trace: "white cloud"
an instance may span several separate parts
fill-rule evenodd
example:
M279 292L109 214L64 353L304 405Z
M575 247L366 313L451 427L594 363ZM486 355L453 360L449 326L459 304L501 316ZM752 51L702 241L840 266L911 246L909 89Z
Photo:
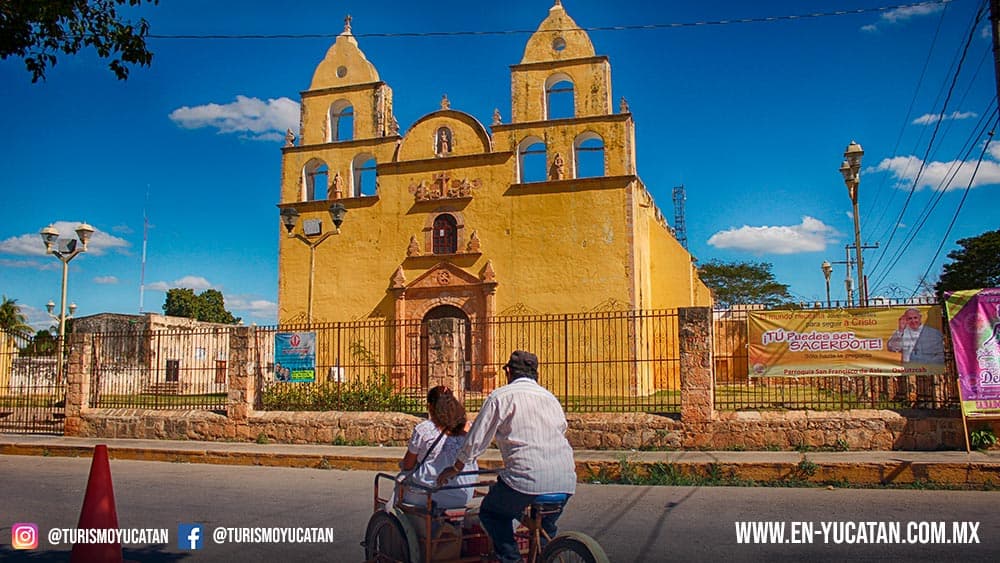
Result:
M913 18L935 14L943 10L949 0L939 3L927 3L905 6L884 12L880 17L880 21L892 24L899 24L907 21ZM877 32L878 26L874 24L869 24L861 27L861 30L867 32Z
M106 285L112 285L120 283L116 276L110 275L108 276L100 276L93 278L93 282L97 284Z
M239 316L244 317L244 321L247 321L247 317L261 320L270 323L276 322L277 316L277 304L271 301L244 296L236 295L238 296L225 296L225 302L226 308L232 311Z
M718 248L747 251L756 254L791 254L820 251L839 234L835 229L810 216L803 216L801 224L788 226L768 226L754 227L745 225L741 227L718 232L711 236L707 243Z
M0 253L30 256L46 256L45 246L37 232L19 235L0 241ZM129 255L130 243L124 239L114 236L95 228L96 229L88 243L87 253L98 256L103 255L110 250L120 254ZM60 234L60 238L76 238L75 230L80 223L68 221L58 221L52 224Z
M959 120L978 117L978 114L974 112L962 112L956 111L945 115L939 114L925 114L913 120L911 124L920 125L930 125L942 120Z
M952 190L964 189L968 186L973 173L976 168L976 160L968 161L930 162L925 165L916 190L926 187L936 189L954 174L954 178L947 189ZM876 172L889 171L899 182L901 187L908 188L915 178L921 167L922 159L915 156L899 156L882 160L872 171ZM972 186L975 187L1000 183L1000 163L984 159L980 166ZM991 146L990 155L1000 154L1000 149L995 149Z
M914 17L929 15L937 13L944 9L946 1L941 3L925 3L900 7L886 12L881 15L881 19L893 23L898 23L906 21Z
M237 95L235 102L224 104L211 103L194 107L186 106L180 107L169 114L169 118L181 127L192 129L208 127L217 129L219 133L239 133L243 137L255 140L275 141L284 139L284 134L287 129L297 129L299 122L300 104L286 97L264 100Z
M171 282L163 281L159 281L148 284L145 287L146 289L165 292L171 289L178 288L188 288L198 292L216 287L203 277L190 275L180 278Z

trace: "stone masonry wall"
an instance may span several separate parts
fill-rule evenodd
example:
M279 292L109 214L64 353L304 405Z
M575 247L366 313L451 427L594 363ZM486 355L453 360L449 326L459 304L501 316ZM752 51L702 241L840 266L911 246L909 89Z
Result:
M720 450L786 450L806 447L859 450L914 450L965 449L962 418L934 416L924 411L902 412L880 410L826 411L783 411L715 412L711 371L711 311L705 308L679 309L682 369L681 418L638 413L569 414L567 437L575 449ZM398 413L348 412L296 412L254 411L256 371L250 355L249 329L235 329L230 337L229 404L226 415L203 411L177 411L130 409L95 409L87 407L92 356L89 341L80 335L71 336L65 428L66 435L83 437L228 441L260 441L301 444L358 444L405 445L419 417Z

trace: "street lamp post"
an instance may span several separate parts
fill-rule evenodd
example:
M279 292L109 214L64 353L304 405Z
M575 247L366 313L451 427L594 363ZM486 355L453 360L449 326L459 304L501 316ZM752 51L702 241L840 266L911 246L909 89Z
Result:
M40 235L45 245L46 253L56 256L62 263L61 299L60 306L57 355L58 353L58 382L61 383L63 379L63 349L65 333L67 285L68 279L68 263L79 254L86 252L88 242L95 231L93 227L84 222L78 225L75 231L78 239L60 239L58 230L51 224L40 231ZM51 316L51 308L47 307Z
M858 288L859 305L863 307L867 306L867 290L863 270L863 262L860 229L860 220L858 206L858 191L860 180L861 159L864 153L863 149L859 144L852 140L845 150L843 163L839 169L844 179L853 208Z
M308 245L310 254L309 275L307 299L307 322L311 325L313 318L313 296L315 265L315 249L323 242L332 235L339 234L347 209L339 202L335 202L329 207L328 211L335 228L333 231L320 234L321 228L317 228L315 233L307 232L303 234L293 233L299 218L299 213L294 207L287 207L281 210L280 215L282 223L286 230L288 237L297 239Z
M822 271L825 278L826 294L827 308L831 308L830 280L833 269L832 264L828 261L824 261L821 266Z

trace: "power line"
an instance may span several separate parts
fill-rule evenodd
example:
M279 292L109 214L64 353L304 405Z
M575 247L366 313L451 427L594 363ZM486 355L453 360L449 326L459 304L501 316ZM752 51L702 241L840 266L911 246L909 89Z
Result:
M672 29L679 28L790 21L842 16L889 12L894 10L922 8L948 4L953 0L930 0L921 2L880 7L786 15L701 21L588 27L553 31L576 31L580 29L589 32ZM146 38L155 39L180 40L260 40L283 39L329 39L337 37L340 33L319 33L317 34L210 34L206 35L186 34L147 34ZM396 38L474 36L489 36L535 34L536 29L516 29L514 30L475 30L415 32L380 32L351 34L357 38Z
M948 227L933 257L918 284L917 288L911 296L915 295L920 286L925 283L926 278L938 257L952 230L974 181L988 148L994 134L995 129L1000 120L994 123L994 128L989 131L987 140L984 146L968 184L964 190L963 195Z
M898 229L906 210L919 183L935 140L943 119L936 122L929 142L918 171L914 179L909 192L898 217L894 223L889 239L872 270L872 274L876 271L889 248ZM942 108L941 113L942 117L947 111L949 102L956 86L962 67L970 46L983 15L986 7L985 2L980 8L970 28L969 33Z

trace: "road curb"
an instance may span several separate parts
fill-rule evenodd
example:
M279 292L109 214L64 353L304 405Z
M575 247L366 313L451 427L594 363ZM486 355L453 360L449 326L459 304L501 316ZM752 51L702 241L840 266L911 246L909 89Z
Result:
M608 452L609 459L576 460L577 478L582 482L621 482L624 475L634 481L642 482L652 474L668 474L700 484L796 483L862 485L941 485L963 487L977 487L1000 485L1000 463L972 461L964 462L926 462L906 460L850 463L810 460L807 454L801 455L798 462L785 461L769 462L652 461L648 459L630 459L627 453ZM117 446L108 444L109 457L114 460L126 460L275 467L397 472L398 456L372 453L366 455L348 454L233 451L223 448L200 447L190 448L149 448ZM0 455L75 457L91 457L94 447L81 445L0 443ZM500 463L498 459L480 459L480 467L497 469Z

